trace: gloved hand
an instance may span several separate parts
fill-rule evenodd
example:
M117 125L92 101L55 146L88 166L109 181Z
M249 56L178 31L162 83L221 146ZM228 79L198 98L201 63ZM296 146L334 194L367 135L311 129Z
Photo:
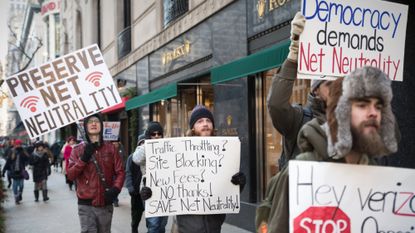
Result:
M304 29L305 23L305 17L300 13L302 12L297 12L291 23L291 35L290 40L291 38L291 43L289 47L289 53L287 57L289 60L297 63L298 59L299 41L299 37L302 33Z
M114 199L117 197L120 192L117 188L113 187L112 186L109 190L104 192L104 196L105 204L107 205L112 204Z
M135 189L131 192L129 192L130 196L139 196L140 194L139 190L134 188Z
M146 186L142 188L140 192L140 197L141 195L142 200L144 200L144 201L149 199L149 197L150 199L152 195L152 191L148 186L147 188Z
M91 159L92 155L95 151L96 150L96 146L95 145L91 143L87 143L85 147L83 155L81 155L80 159L85 162L87 162Z
M235 174L234 174L231 179L231 182L235 185L240 185L240 190L242 193L242 189L243 190L246 183L246 176L243 172L239 172Z

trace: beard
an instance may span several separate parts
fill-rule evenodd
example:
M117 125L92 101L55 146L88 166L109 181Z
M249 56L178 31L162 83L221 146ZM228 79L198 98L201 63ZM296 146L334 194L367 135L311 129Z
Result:
M213 136L213 129L203 128L205 129L203 129L199 131L194 131L194 136ZM206 135L207 134L209 135Z
M370 120L362 122L357 128L352 126L352 132L353 144L352 149L357 152L365 154L372 157L385 155L386 149L385 145L380 135L379 130L379 126L375 120ZM370 131L369 133L363 133L366 126L376 126L378 130L374 131Z

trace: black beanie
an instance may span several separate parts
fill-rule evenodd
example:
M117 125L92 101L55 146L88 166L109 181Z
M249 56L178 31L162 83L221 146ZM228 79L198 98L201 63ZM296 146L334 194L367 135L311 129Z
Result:
M190 117L189 124L190 129L192 129L197 120L198 120L201 118L206 118L210 119L213 125L213 129L215 127L213 115L205 106L201 105L196 105L193 109Z
M148 126L146 131L145 132L145 137L146 139L150 139L151 138L151 134L156 131L162 134L163 136L164 134L163 129L160 123L155 121L152 121L148 123Z

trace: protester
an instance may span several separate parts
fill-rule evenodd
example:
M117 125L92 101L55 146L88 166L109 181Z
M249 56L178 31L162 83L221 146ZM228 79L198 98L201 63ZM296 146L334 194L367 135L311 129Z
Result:
M10 139L6 145L5 153L5 157L6 161L11 157L12 151L14 147L14 143L15 141L14 139ZM6 168L6 166L3 167L2 176L4 177L6 173L8 183L7 187L10 188L12 184L12 179L10 170Z
M124 147L121 142L119 138L117 139L119 140L112 142L119 154L121 159L123 162L123 167L125 167L125 163L127 159L125 156L126 153L125 152ZM118 195L114 198L113 203L114 207L119 207L119 202Z
M351 164L372 165L376 164L374 157L379 156L388 155L397 151L396 125L394 115L391 108L392 91L391 86L391 82L381 70L371 67L365 67L354 71L345 78L341 78L332 83L327 104L327 123L320 126L316 131L322 137L327 134L328 143L327 150L324 154L317 150L309 151L298 155L296 159L301 160L338 162ZM277 181L280 191L275 193L270 215L268 232L273 233L283 233L289 231L288 174L288 168L284 168L280 173ZM321 141L315 139L315 135L302 134L304 144L311 148L319 148Z
M112 143L103 141L103 121L100 114L94 114L84 119L85 142L74 147L71 154L67 171L68 178L73 181L76 181L77 187L76 191L78 199L78 212L81 228L81 232L94 232L107 233L111 232L111 226L113 210L112 202L114 198L122 189L125 177L125 172L119 155Z
M161 216L159 217L152 217L146 218L146 225L149 233L165 233L165 228L167 224L168 218L167 216ZM146 163L146 159L144 145L140 145L142 146L138 146L133 154L132 159L134 163L140 166L140 169L143 176L143 185L145 185ZM163 133L163 129L160 123L155 121L151 121L153 122L149 122L148 126L145 132L145 139L159 139L164 137ZM148 199L145 193L143 198L143 196L140 197L144 200ZM141 196L141 190L140 193Z
M43 201L49 201L47 185L48 172L50 168L50 164L49 159L46 152L44 142L39 141L34 144L34 150L29 160L29 164L33 166L33 182L35 183L35 187L34 191L35 201L38 202L39 200L39 191L42 190Z
M72 152L73 148L76 144L76 138L73 136L69 136L66 141L66 145L64 148L63 158L65 162L65 180L68 185L69 189L72 190L74 182L72 180L68 179L68 176L66 171L68 170L69 163L69 159Z
M132 233L138 233L138 228L144 209L144 205L140 195L140 186L142 177L141 168L132 161L133 153L128 158L126 164L126 178L125 185L127 188L131 198L131 221ZM145 136L146 135L142 134L138 138L137 147L144 144Z
M6 162L5 166L5 170L10 170L10 175L13 180L13 191L15 199L15 203L19 205L22 200L22 195L24 187L24 178L28 178L27 172L25 169L29 156L26 151L22 147L22 142L19 138L14 141L14 146L11 150L10 155Z
M62 144L61 141L56 141L56 142L52 144L51 149L52 155L53 153L53 163L54 169L57 173L60 163L61 163L60 158L60 152L62 148ZM62 166L61 169L62 170L63 170Z
M227 215L224 214L212 214L208 215L178 215L177 220L178 232L182 233L199 232L204 232L217 233L221 232L221 228ZM187 132L187 136L200 136L204 137L215 136L214 127L214 121L213 114L205 107L201 105L196 105L192 111L189 122L189 131ZM246 182L246 176L242 172L238 172L230 178L230 182L235 185L240 185L241 192ZM144 201L151 197L152 193L151 189L148 187L143 187L141 191L141 195Z
M279 161L278 160L280 170L285 167L289 159L293 158L300 153L297 143L297 136L299 131L303 124L316 117L320 124L325 122L325 102L327 98L330 81L324 80L313 80L311 83L311 91L308 96L306 105L302 106L297 104L290 105L290 99L293 93L293 88L297 73L298 60L299 38L304 29L305 23L305 18L299 11L291 22L291 43L289 49L289 53L279 72L275 74L272 80L272 85L268 93L267 102L268 110L273 124L275 128L283 137L283 147Z

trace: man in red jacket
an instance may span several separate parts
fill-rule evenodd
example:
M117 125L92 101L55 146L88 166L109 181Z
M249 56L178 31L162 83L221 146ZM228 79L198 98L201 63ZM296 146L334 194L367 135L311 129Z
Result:
M113 207L112 202L122 189L125 177L125 173L122 161L117 150L112 143L103 141L103 121L100 114L95 114L84 119L84 127L86 134L86 141L76 146L72 151L69 161L69 165L67 173L69 179L75 181L77 185L78 209L78 213L80 220L81 232L89 232L110 233L113 211Z

